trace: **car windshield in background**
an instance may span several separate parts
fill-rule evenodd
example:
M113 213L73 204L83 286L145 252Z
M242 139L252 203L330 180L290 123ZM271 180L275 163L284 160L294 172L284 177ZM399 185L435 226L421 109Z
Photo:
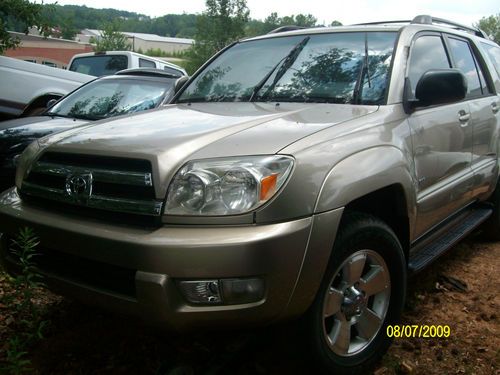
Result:
M94 56L80 57L72 61L69 70L89 75L98 76L111 75L121 70L127 69L128 65L128 57L124 55L98 55Z
M347 32L341 33L318 34L306 36L301 35L240 42L219 56L193 80L178 99L177 103L188 102L271 101L366 104L382 104L385 100L385 96L388 85L388 75L397 33L393 32Z
M88 84L74 92L51 108L48 114L52 115L85 119L94 120L141 111L154 108L159 105L160 101L164 98L166 93L172 90L174 79L170 85L163 80L158 82L152 81L145 81L134 79L101 79Z

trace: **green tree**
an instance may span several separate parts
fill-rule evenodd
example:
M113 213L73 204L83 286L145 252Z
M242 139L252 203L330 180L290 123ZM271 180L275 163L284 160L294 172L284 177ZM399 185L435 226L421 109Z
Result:
M189 60L188 71L192 73L214 54L232 42L244 36L245 34L244 28L249 18L249 11L244 0L206 0L206 9L201 16L198 17L195 38L195 42L188 55Z
M496 43L500 43L500 13L496 15L492 15L488 17L484 17L478 22L477 26L488 34Z
M273 30L282 26L288 26L292 25L304 27L313 27L317 26L317 19L313 15L309 14L306 15L302 14L280 17L275 11L268 16L263 21L251 20L247 23L246 32L246 36L253 36L265 34Z
M130 50L131 46L127 39L127 37L119 31L120 24L116 22L111 22L105 24L102 30L101 37L99 38L92 38L90 43L95 43L94 51L98 52L105 51Z
M312 27L316 26L317 22L317 20L314 16L310 14L306 15L302 14L297 14L299 15L286 16L282 18L280 22L280 26L293 25L304 27Z
M335 20L329 25L332 26L342 26L342 23L336 20Z
M60 27L61 33L61 37L64 39L70 39L70 40L74 38L78 32L78 31L75 27L72 19L70 18L65 18L62 22Z
M50 26L47 20L47 12L52 6L43 4L32 3L27 0L0 0L0 55L7 49L16 47L20 44L20 39L16 37L12 37L8 30L13 30L15 25L19 31L27 33L30 27L37 27L42 34L46 36L50 33Z

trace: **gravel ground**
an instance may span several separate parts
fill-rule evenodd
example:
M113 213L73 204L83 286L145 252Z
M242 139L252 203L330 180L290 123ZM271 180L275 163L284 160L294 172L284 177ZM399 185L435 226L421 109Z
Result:
M204 374L306 374L315 373L297 344L298 338L290 324L258 330L232 332L177 335L154 331L128 318L114 315L82 305L40 289L32 297L32 302L42 311L40 320L49 322L43 330L44 339L35 339L19 358L29 360L24 366L29 372L41 374L163 374L167 375ZM472 236L454 248L429 269L410 280L407 306L403 318L403 324L430 325L449 325L451 330L449 338L413 338L397 339L375 370L375 374L457 374L500 375L500 336L498 310L500 306L499 288L500 284L500 244L483 242L476 236ZM8 350L13 354L12 339L19 336L24 327L21 319L27 317L15 309L21 302L12 298L14 290L7 276L0 272L0 366L6 366Z

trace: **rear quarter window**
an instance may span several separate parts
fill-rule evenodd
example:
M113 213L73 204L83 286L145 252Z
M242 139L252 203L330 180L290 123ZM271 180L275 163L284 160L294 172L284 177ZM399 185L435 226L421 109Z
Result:
M500 76L500 47L492 45L485 43L481 43L488 56L493 64L498 76L499 78Z
M153 61L141 58L139 58L139 67L152 68L156 68L156 63Z

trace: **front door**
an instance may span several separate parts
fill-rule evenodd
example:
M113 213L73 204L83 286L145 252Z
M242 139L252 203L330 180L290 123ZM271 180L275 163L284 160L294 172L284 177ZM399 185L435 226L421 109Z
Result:
M417 109L408 119L411 129L413 148L413 154L417 184L417 207L418 211L415 234L418 237L470 202L473 177L471 166L472 157L473 131L469 104L466 100L461 102ZM434 69L447 69L451 67L451 62L446 51L443 36L438 33L427 33L418 35L411 48L408 75L412 90L414 96L417 82L426 71Z

